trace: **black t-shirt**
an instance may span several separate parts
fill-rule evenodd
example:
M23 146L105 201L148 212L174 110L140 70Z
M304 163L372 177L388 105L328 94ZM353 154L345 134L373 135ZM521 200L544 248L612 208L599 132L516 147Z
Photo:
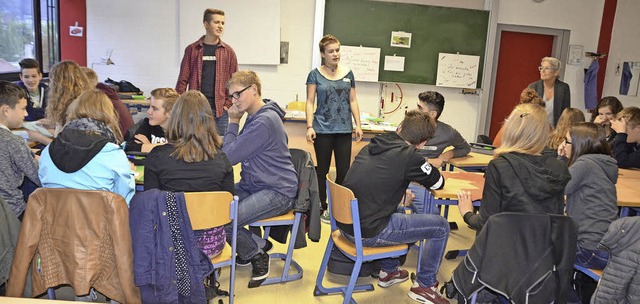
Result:
M214 158L203 162L189 163L177 159L170 155L174 151L174 146L170 144L157 146L149 153L145 162L144 179L144 189L147 190L155 188L166 191L183 192L224 191L235 193L234 178L233 169L226 155L221 149L217 148Z
M208 44L204 44L203 61L202 71L201 86L201 91L207 98L212 107L212 109L215 113L215 90L216 68L216 58L215 54L217 47L218 49L219 44L212 45Z
M134 135L127 141L125 147L125 151L141 151L142 144L136 142L135 135L142 134L148 138L151 144L157 144L166 143L165 133L161 126L150 126L148 117L144 119L140 124Z

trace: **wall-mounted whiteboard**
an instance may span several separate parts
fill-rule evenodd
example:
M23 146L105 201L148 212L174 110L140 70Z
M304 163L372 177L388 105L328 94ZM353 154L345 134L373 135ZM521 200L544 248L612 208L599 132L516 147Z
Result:
M463 88L477 88L477 83L480 57L478 56L454 54L443 53L439 53L438 60L438 65L436 82L436 86Z
M225 11L225 27L222 40L233 48L237 56L239 64L254 65L277 65L280 61L280 32L281 0L262 0L258 1L246 0L179 0L179 26L180 60L184 52L184 48L198 39L205 34L202 19L205 8L216 8Z
M362 47L340 45L340 64L350 67L354 74L356 81L360 81L377 82L378 80L380 60L380 48Z

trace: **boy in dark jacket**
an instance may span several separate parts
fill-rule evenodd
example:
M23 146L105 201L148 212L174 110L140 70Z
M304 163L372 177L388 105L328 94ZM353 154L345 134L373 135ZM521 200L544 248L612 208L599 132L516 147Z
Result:
M412 214L396 213L397 208L410 182L416 182L427 188L438 189L443 187L444 181L438 170L427 162L419 151L433 135L435 130L435 122L426 114L415 110L407 113L397 132L378 135L357 155L344 181L344 186L352 190L358 199L361 222L363 245L372 247L412 243L425 240L426 249L418 266L417 278L409 292L411 298L422 303L449 303L437 291L436 275L441 262L449 235L449 226L446 220L438 215L426 214ZM380 261L381 268L378 283L382 287L388 287L408 279L408 272L398 268L399 264L398 259L384 259ZM336 224L348 239L353 240L353 225L338 223Z
M614 157L618 162L618 166L624 168L640 168L640 151L637 146L640 142L640 108L634 107L629 107L621 111L618 115L617 119L613 120L611 126L613 130L617 133L612 144L612 150Z
M20 81L16 83L25 90L27 102L27 108L28 116L25 117L25 121L35 121L45 117L45 109L47 105L47 95L48 87L45 83L41 82L43 76L40 70L39 64L35 59L29 58L19 61L20 69Z

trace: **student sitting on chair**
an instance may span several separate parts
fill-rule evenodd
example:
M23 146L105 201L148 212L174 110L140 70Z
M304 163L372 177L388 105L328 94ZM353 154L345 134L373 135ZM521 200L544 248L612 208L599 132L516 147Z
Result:
M640 150L638 146L640 143L640 109L636 107L630 107L621 111L618 119L612 121L612 128L617 133L612 144L613 155L618 162L618 166L622 168L640 168Z
M603 127L605 131L606 136L609 143L613 142L616 136L616 131L612 128L611 124L614 119L618 113L624 109L622 104L619 99L613 96L606 96L601 99L597 106L597 112L592 113L591 121Z
M433 91L426 91L419 94L418 110L428 114L436 124L435 134L429 141L420 151L423 156L428 158L429 162L436 167L440 167L452 158L463 157L469 154L470 150L470 146L457 130L445 123L438 120L444 108L445 103L445 99L440 93ZM453 146L454 149L443 153L443 150L449 146Z
M409 111L396 132L378 135L372 139L370 144L364 147L356 157L344 181L344 186L352 190L358 200L363 241L363 245L368 247L387 246L391 244L407 244L425 240L425 248L418 270L417 278L408 294L413 299L422 303L449 303L438 293L436 276L441 262L449 235L449 223L439 215L425 214L412 214L396 213L396 209L404 194L409 182L416 182L429 189L439 189L443 187L444 180L437 168L428 163L418 151L429 141L435 132L436 124L428 114L417 111ZM409 276L408 271L399 269L399 261L395 259L382 259L380 263L381 269L378 281L379 286L388 287L407 280ZM353 226L337 222L338 226L348 240L353 241Z
M480 231L491 215L504 212L564 214L564 190L571 177L565 164L551 155L541 154L549 138L549 126L547 122L547 115L544 108L535 104L520 104L514 108L506 123L502 146L495 151L495 158L488 165L486 172L481 206L478 214L474 214L470 192L462 190L458 195L458 208L465 222L474 230Z
M48 85L42 82L42 75L38 61L31 58L27 58L19 61L20 69L20 81L16 83L25 90L26 94L28 115L25 119L25 121L35 121L45 117L45 111L47 104L47 97Z
M96 89L92 89L83 93L68 106L65 126L55 139L43 150L40 160L39 177L44 188L68 188L86 190L101 190L113 192L124 197L128 205L135 192L135 178L130 164L120 145L122 138L118 125L118 121L111 102L104 93Z
M572 217L577 226L577 243L575 264L592 269L604 269L610 259L608 250L597 248L612 222L617 219L618 208L617 203L616 184L618 176L618 167L615 160L611 155L611 151L604 134L604 130L596 124L584 122L574 125L565 135L565 139L558 149L558 156L568 158L569 170L571 178L565 189L566 199L566 212L568 216ZM593 292L588 286L593 284L591 278L585 281L577 276L574 285L583 299L590 299Z
M222 150L226 153L232 165L242 162L240 182L236 184L236 194L239 198L238 215L237 252L239 265L249 260L253 268L251 280L248 287L257 287L268 277L270 261L267 251L269 246L265 241L245 228L239 228L259 220L283 214L292 209L298 187L298 179L287 144L287 137L282 122L285 112L273 101L261 98L261 83L255 72L244 70L233 74L227 85L233 105L228 109L229 123L228 129L224 137ZM243 130L239 133L239 122L245 112L248 114ZM228 225L226 234L232 234L232 229Z
M429 115L436 125L435 133L431 139L421 148L420 152L428 161L432 165L439 168L453 157L462 157L468 155L470 151L470 146L457 130L445 123L438 120L444 108L445 100L443 96L439 93L434 91L426 91L419 94L418 110ZM411 182L408 188L407 195L409 198L413 197L413 204L409 207L416 213L424 213L424 201L427 194L425 188ZM443 153L443 149L453 145L454 149ZM434 208L433 212L439 215L439 208Z
M148 117L143 119L139 124L139 126L135 133L127 142L125 146L126 151L148 152L156 146L161 145L167 142L165 135L165 130L167 129L173 106L180 95L173 88L158 88L151 91L150 105L147 111Z
M0 195L7 203L17 218L21 218L26 207L25 198L20 188L26 177L39 187L40 181L38 177L38 164L32 152L26 144L23 138L15 135L10 130L10 128L19 128L22 124L24 119L27 115L27 101L25 97L25 93L18 85L5 81L0 81L0 156L0 169L3 173L3 177L0 181Z
M570 128L578 123L585 122L585 118L584 114L581 110L574 108L565 108L559 118L556 127L551 134L550 138L548 142L546 150L552 153L558 153L560 147L565 141L566 135Z
M168 144L155 147L149 154L145 163L144 186L145 190L156 188L166 191L179 192L225 191L235 194L233 169L221 147L222 141L217 132L215 121L211 108L205 96L198 91L191 90L186 92L176 100L170 117L166 123ZM210 229L194 231L197 246L211 259L218 255L224 247L226 236L222 226ZM206 284L207 299L215 297L212 284ZM177 94L173 89L157 89L153 91L164 90ZM213 283L215 279L213 273L209 279Z

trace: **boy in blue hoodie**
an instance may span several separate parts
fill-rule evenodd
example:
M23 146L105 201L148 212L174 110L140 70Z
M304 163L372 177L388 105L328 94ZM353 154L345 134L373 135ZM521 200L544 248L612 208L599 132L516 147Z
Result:
M253 268L251 281L249 287L257 287L268 277L270 259L267 253L271 245L243 227L258 220L284 214L292 209L297 192L298 180L288 148L287 137L282 122L285 113L276 103L267 99L263 100L261 96L261 83L255 72L246 70L235 72L227 83L229 97L233 105L228 109L229 125L224 137L222 148L232 165L242 162L240 182L236 184L236 194L239 198L237 248L238 257L236 261L239 265L251 263ZM246 111L248 115L243 130L239 132L239 122ZM227 234L231 236L232 230L227 226Z

